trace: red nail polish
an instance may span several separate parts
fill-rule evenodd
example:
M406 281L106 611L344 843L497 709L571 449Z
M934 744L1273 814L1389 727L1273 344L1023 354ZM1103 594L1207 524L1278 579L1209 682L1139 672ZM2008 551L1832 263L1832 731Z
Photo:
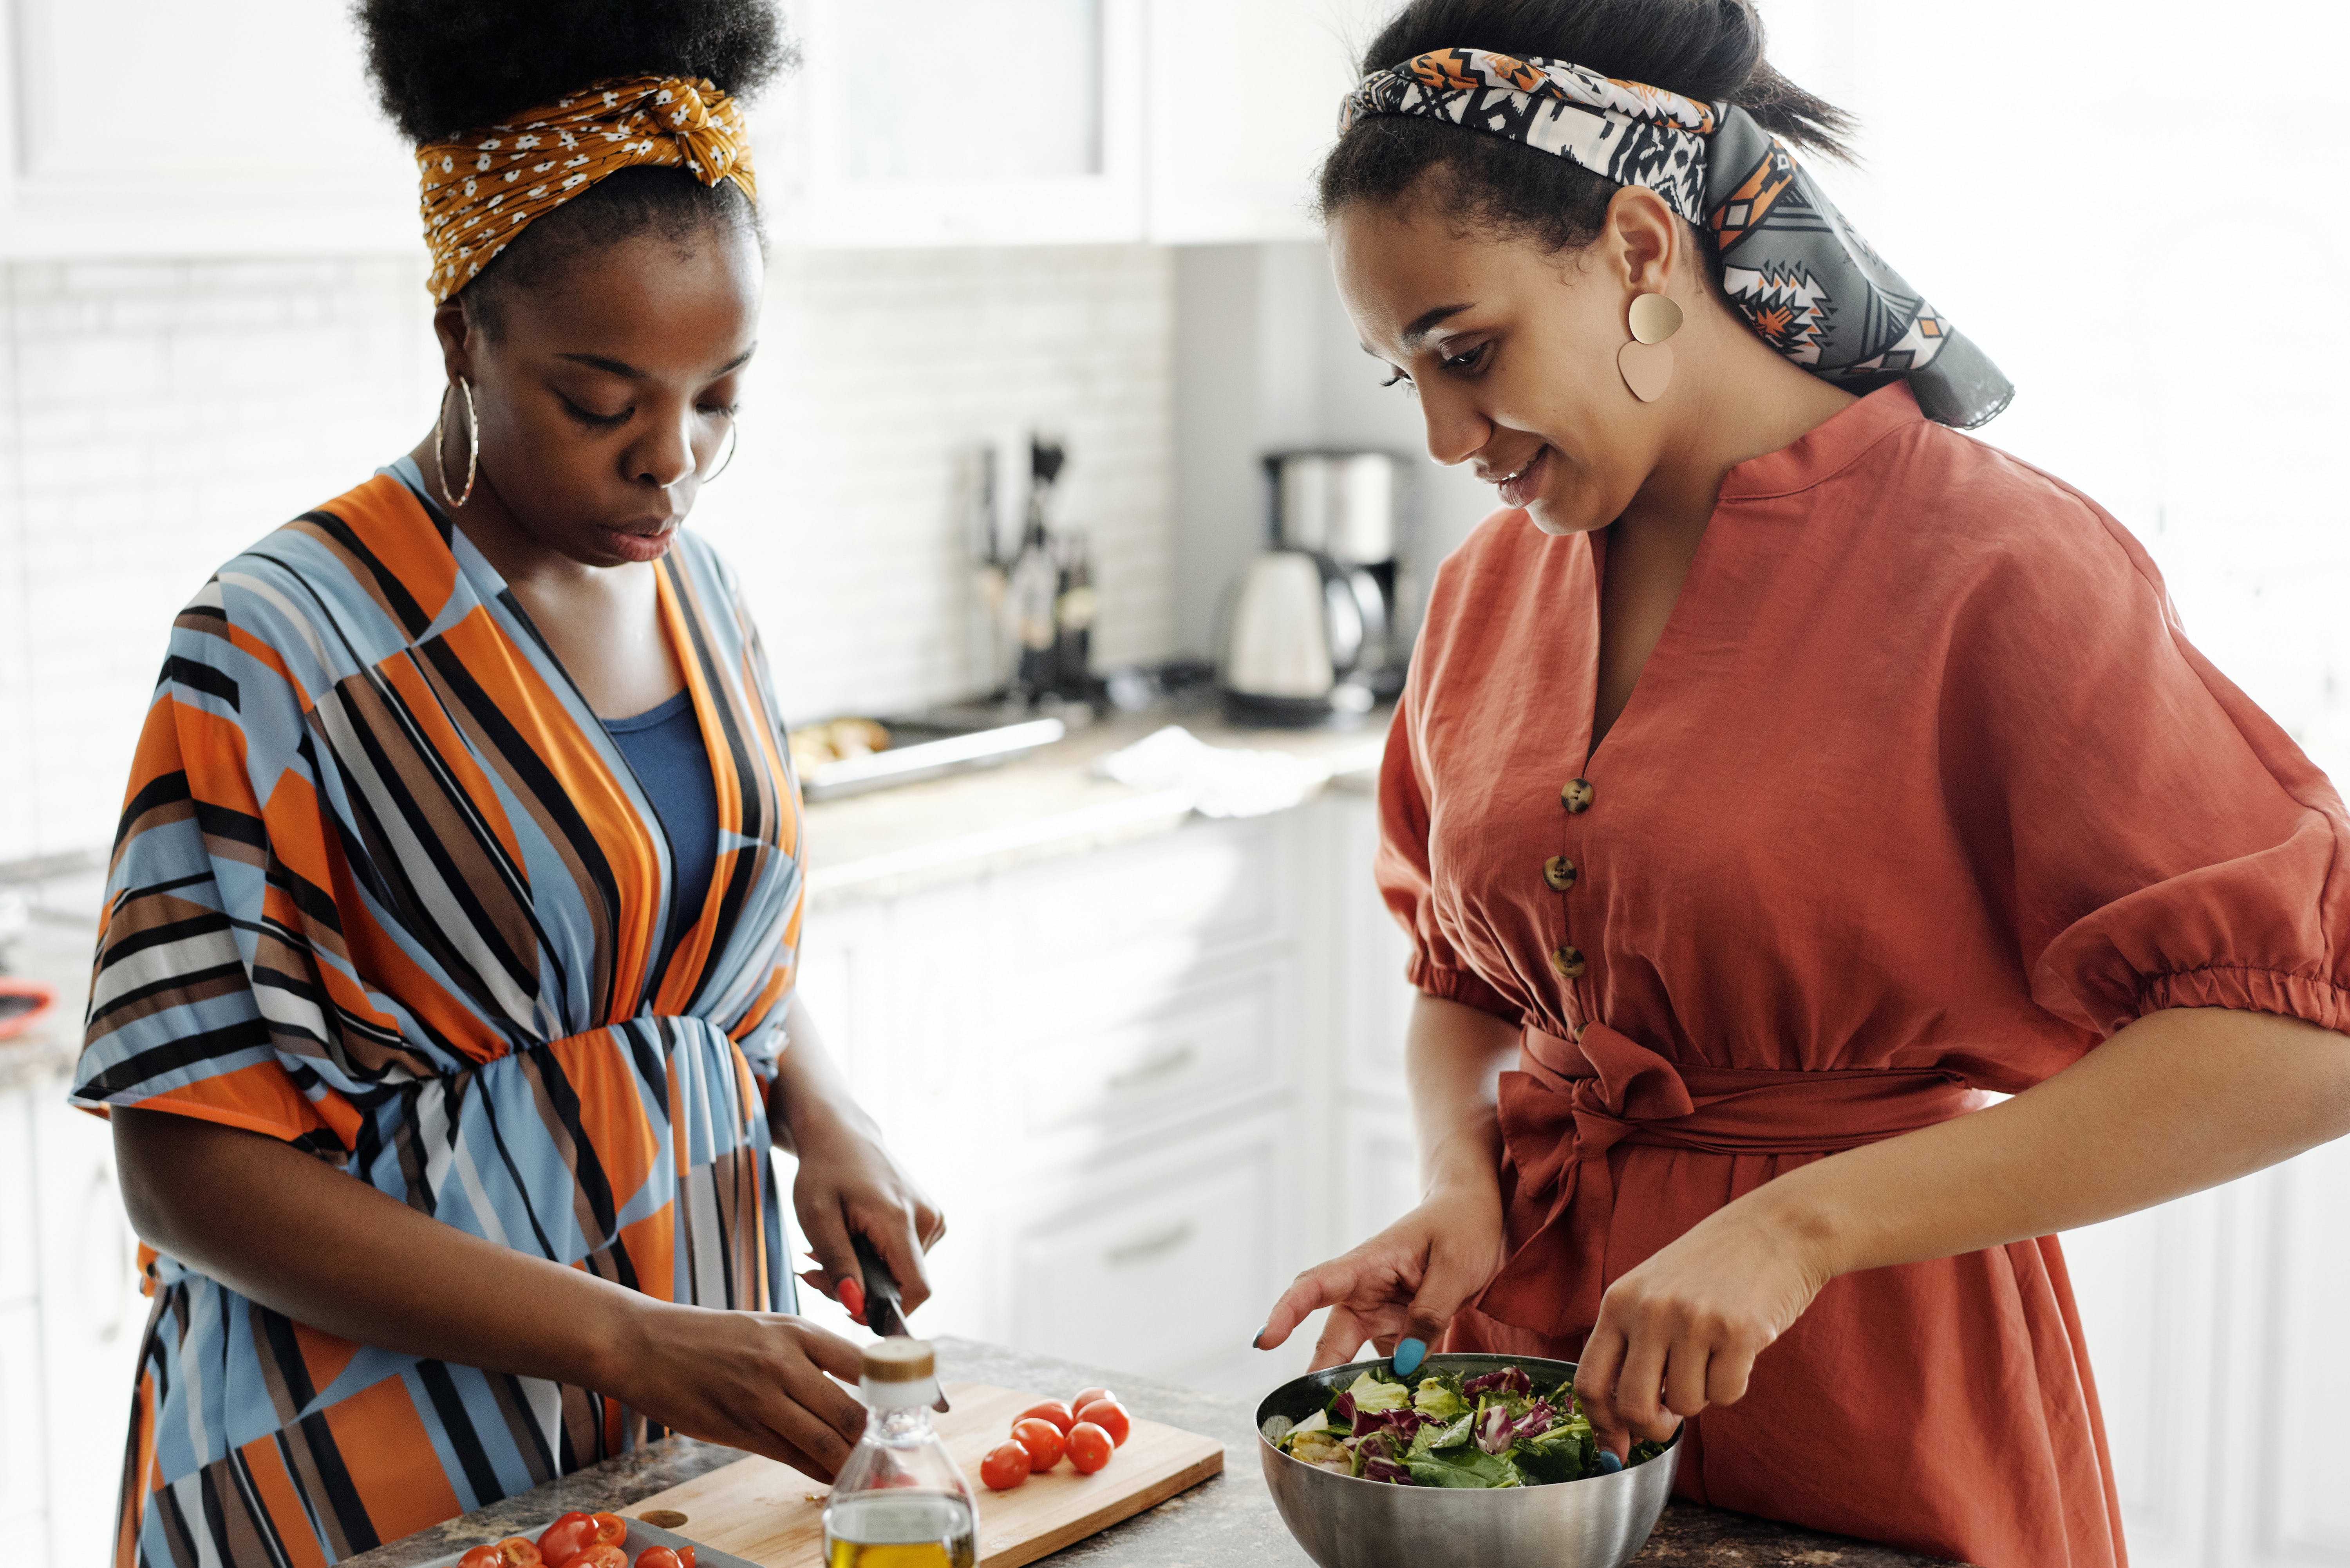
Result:
M849 1313L853 1320L860 1324L865 1322L866 1304L863 1292L859 1283L853 1278L843 1278L837 1285L837 1299Z

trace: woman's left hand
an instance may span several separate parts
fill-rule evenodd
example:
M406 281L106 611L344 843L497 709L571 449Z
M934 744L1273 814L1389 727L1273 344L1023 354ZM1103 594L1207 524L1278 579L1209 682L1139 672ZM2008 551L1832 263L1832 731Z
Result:
M859 1323L866 1322L860 1268L851 1242L851 1234L861 1234L872 1244L899 1286L902 1310L910 1314L932 1293L923 1265L923 1253L945 1235L946 1224L936 1206L898 1165L871 1127L861 1118L805 1117L795 1126L799 1167L794 1187L794 1208L819 1270L801 1276L811 1286L840 1302Z
M1601 1448L1627 1459L1633 1438L1664 1442L1682 1422L1711 1405L1729 1405L1744 1396L1756 1355L1787 1330L1835 1273L1819 1252L1779 1223L1759 1191L1714 1213L1615 1282L1606 1293L1578 1366L1575 1392Z

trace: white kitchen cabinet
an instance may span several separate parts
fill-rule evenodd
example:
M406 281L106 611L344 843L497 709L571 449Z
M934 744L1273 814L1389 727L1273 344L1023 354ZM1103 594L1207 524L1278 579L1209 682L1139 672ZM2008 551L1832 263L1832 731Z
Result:
M785 244L871 246L1134 242L1143 234L1145 0L809 0L798 9L806 67L761 115L762 186L773 169L783 200L775 230Z
M1356 59L1378 26L1399 6L1399 0L1154 0L1150 7L1148 238L1160 244L1242 243L1319 237L1310 209L1313 176L1335 135L1341 101L1356 81Z
M99 1458L102 1462L52 1465L46 1487L53 1561L59 1564L102 1562L109 1552L138 1350L150 1304L140 1291L136 1237L130 1230L120 1196L109 1124L64 1104L63 1085L50 1084L34 1106L34 1144L39 1197L40 1352L47 1398L47 1438L54 1451Z
M32 1301L36 1292L35 1193L32 1128L32 1092L21 1087L0 1092L0 1310Z
M362 78L360 45L347 6L276 0L0 0L0 259L43 256L283 254L413 251L421 246L413 154L378 112Z
M0 1309L0 1530L14 1561L29 1565L47 1563L46 1451L57 1451L45 1438L46 1413L41 1378L38 1307L28 1302Z

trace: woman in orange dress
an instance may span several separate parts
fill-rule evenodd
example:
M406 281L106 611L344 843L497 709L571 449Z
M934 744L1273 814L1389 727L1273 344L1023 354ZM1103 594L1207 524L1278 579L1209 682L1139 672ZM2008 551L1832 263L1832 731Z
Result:
M2121 1564L2126 1553L2090 1367L2054 1233L2253 1171L2350 1128L2350 830L2325 777L2184 639L2152 563L2119 523L2070 487L1951 429L1988 420L2009 395L1997 369L1849 233L1787 149L1833 146L1841 118L1762 66L1760 26L1744 2L1416 0L1375 42L1322 185L1338 285L1365 344L1419 395L1432 454L1498 482L1503 505L1441 568L1382 773L1380 884L1414 942L1409 1068L1425 1181L1422 1206L1284 1294L1260 1344L1330 1307L1315 1365L1344 1363L1368 1339L1408 1373L1432 1345L1578 1359L1578 1393L1611 1459L1687 1422L1678 1487L1692 1499L1981 1564Z

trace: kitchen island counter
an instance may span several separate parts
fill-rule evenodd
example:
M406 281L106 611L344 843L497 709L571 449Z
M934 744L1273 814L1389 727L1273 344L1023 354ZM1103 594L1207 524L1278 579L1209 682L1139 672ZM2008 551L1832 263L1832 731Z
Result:
M964 1340L941 1339L936 1344L945 1381L983 1383L1049 1394L1098 1382L1115 1388L1137 1416L1217 1438L1226 1445L1225 1473L1048 1560L1054 1563L1139 1568L1256 1568L1266 1563L1307 1568L1310 1562L1288 1536L1259 1473L1252 1407L1241 1399L1193 1392ZM348 1568L413 1568L470 1545L545 1524L565 1511L625 1510L653 1495L742 1458L735 1450L674 1437L501 1503L348 1560ZM1643 1568L1934 1568L1937 1561L1723 1511L1675 1502L1634 1564ZM691 1519L679 1532L693 1535Z

